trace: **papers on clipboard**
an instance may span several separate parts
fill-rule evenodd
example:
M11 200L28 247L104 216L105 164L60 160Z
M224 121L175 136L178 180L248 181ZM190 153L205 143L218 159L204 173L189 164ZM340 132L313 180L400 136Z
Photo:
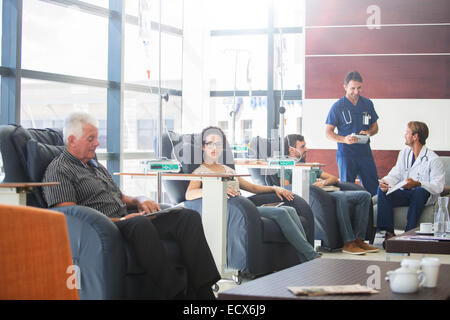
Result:
M359 139L357 142L354 143L358 144L366 144L368 142L369 138L369 136L367 135L361 135L353 134L351 135Z
M386 194L387 195L388 195L393 192L399 189L400 189L407 184L407 181L405 180L403 180L401 181L395 185L389 188Z

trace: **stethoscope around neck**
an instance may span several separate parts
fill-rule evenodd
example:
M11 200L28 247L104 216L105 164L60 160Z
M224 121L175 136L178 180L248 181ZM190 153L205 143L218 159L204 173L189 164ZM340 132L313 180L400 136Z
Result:
M349 119L348 121L345 115L344 111L342 111L343 118L345 122L347 125L352 123L352 119L351 115L350 110L347 109L348 114L349 118Z
M406 161L405 170L407 173L412 166L413 165L409 166L409 159L411 155L412 151L412 149L410 149L407 157L405 161ZM425 154L421 157L420 158L420 162L422 163L425 157L426 161L428 161L430 160L429 159L427 155L428 149L426 149Z
M352 122L352 118L350 110L347 107L346 109L345 95L343 99L343 104L344 108L342 108L347 110L342 110L343 119L344 119L346 125L351 124ZM347 118L344 111L347 111L348 116L348 120Z

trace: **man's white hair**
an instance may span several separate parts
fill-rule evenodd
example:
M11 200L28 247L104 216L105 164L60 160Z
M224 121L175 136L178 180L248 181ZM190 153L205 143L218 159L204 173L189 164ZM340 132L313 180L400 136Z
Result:
M84 125L89 124L97 128L98 128L98 120L93 117L89 114L85 112L73 112L66 118L64 127L63 131L63 135L65 144L67 144L69 135L73 135L79 139L82 135L83 127Z

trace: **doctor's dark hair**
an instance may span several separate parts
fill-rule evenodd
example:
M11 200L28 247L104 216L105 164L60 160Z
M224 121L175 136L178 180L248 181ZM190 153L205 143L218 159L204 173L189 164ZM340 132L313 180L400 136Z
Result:
M289 155L289 147L297 148L296 147L297 140L301 142L305 140L303 135L297 134L288 134L284 139L284 147L285 155Z
M426 143L426 139L428 138L429 134L429 130L426 124L422 122L416 121L410 121L408 124L408 128L411 129L413 135L417 133L418 134L419 142L423 145L427 144Z
M362 77L359 72L355 70L350 72L345 76L344 83L346 86L350 81L354 80L353 81L361 82L362 84L363 80Z

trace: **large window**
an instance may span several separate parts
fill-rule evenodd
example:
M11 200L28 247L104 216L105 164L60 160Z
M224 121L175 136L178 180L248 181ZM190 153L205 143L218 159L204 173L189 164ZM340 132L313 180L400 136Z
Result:
M75 111L82 111L87 112L94 116L99 122L99 139L100 145L97 152L106 152L106 144L107 94L106 89L58 82L29 79L22 79L21 94L21 123L24 127L39 128L55 128L62 129L64 124L64 120L69 113Z
M159 102L159 97L153 94L136 92L130 91L126 91L124 95L125 99L124 104L124 148L125 152L135 152L140 151L155 152L156 141L158 134L157 129L157 125ZM181 128L181 97L171 96L168 102L164 102L164 113L165 123L163 127L163 132L174 130L180 132Z
M163 101L164 129L180 132L188 125L199 132L196 126L199 122L223 127L229 137L234 136L236 144L243 144L256 135L267 136L272 129L278 127L278 108L282 103L287 108L287 133L300 129L302 112L303 66L303 1L291 0L230 0L186 1L196 14L199 23L189 35L200 41L193 46L186 45L184 19L185 0L150 0L150 30L144 38L139 26L140 14L140 0L0 0L7 12L0 11L0 16L16 17L21 29L13 23L2 30L4 38L10 41L7 48L1 47L2 55L7 54L6 63L0 67L2 92L12 93L7 97L1 96L1 112L9 115L2 118L3 123L17 122L29 127L58 127L70 111L87 110L99 119L101 146L98 155L111 172L122 170L140 170L139 161L155 157L158 112L160 103L159 92L169 94L169 102ZM199 81L189 82L189 110L182 110L187 100L183 88L183 70L198 74ZM135 187L124 180L121 186L125 193ZM17 3L22 4L22 17L13 10ZM20 57L20 70L15 70L15 57ZM4 37L19 31L23 31L16 37ZM189 50L189 58L182 55Z
M158 87L159 83L159 35L157 31L151 32L151 37L148 43L143 41L139 36L139 29L137 25L127 23L125 31L125 68L124 72L125 82L147 86ZM182 38L178 35L164 33L161 36L161 87L168 88L177 90L181 90L182 60Z
M36 0L24 0L23 5L22 50L22 68L26 69L99 79L107 80L108 48L108 19L81 11L72 6L66 7L47 2Z
M234 90L235 87L238 90L263 90L267 89L267 37L262 35L251 36L249 35L243 35L239 36L229 36L213 37L211 40L211 90Z
M210 72L210 117L212 124L226 126L229 139L240 145L245 145L254 136L272 136L279 126L279 106L286 107L286 133L295 133L302 129L299 123L302 113L303 65L304 40L303 31L303 2L294 0L278 0L227 1L213 0L208 2L208 16L210 16L211 55L209 68Z
M181 130L182 98L183 0L161 0L161 9L158 0L149 1L151 10L145 12L151 36L143 39L139 25L141 12L139 0L0 0L0 4L6 2L7 14L18 22L8 25L8 35L23 30L17 37L9 37L8 51L1 47L8 55L8 64L0 67L2 92L18 92L15 99L1 99L2 111L7 109L10 119L2 119L3 123L12 123L11 118L26 127L41 128L62 128L64 119L70 112L78 110L87 111L99 120L99 146L97 154L101 162L108 166L109 172L124 171L137 171L141 169L140 162L155 157L158 112L160 101L159 92L169 94L168 102L164 101L163 108L165 121L164 130ZM139 186L136 190L134 184L115 176L125 193L142 190ZM14 70L16 55L22 70ZM18 14L17 5L22 6L22 15ZM13 80L4 85L4 77Z
M220 0L208 0L208 13L205 17L209 17L209 22L211 30L243 29L266 28L268 23L268 2L271 0L226 0L228 1Z

